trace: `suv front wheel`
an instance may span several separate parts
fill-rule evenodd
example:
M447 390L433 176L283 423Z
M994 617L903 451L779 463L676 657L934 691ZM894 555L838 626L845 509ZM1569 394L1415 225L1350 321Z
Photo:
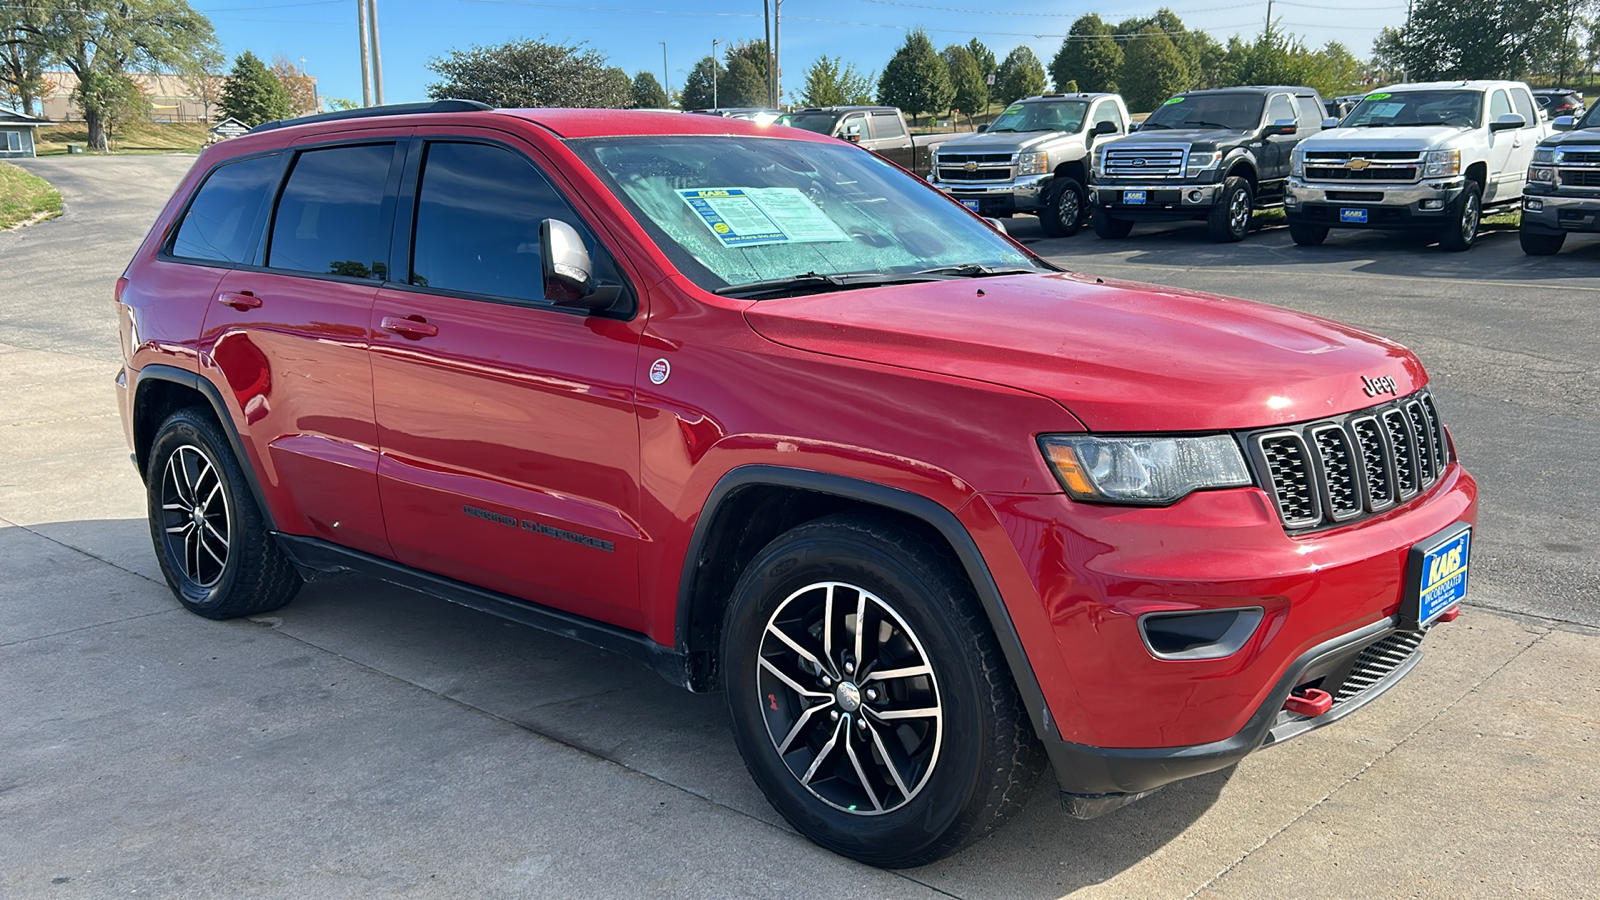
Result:
M801 833L830 850L879 867L925 865L989 833L1019 807L1043 762L1041 749L969 582L943 551L909 531L860 515L835 515L796 527L771 542L748 567L735 589L725 621L722 667L736 742L754 780L777 810Z
M284 606L295 596L303 580L270 534L225 435L211 417L199 409L186 409L173 413L161 426L151 446L145 475L149 521L159 565L173 593L186 608L207 618L224 619L260 613Z

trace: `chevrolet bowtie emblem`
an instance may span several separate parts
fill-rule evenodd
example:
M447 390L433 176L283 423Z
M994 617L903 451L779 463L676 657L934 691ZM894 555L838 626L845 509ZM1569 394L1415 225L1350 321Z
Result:
M978 165L974 162L967 162L963 167L965 171L971 172L978 170Z
M1364 170L1370 166L1371 162L1365 159L1358 159L1349 159L1345 165L1347 169L1358 171Z

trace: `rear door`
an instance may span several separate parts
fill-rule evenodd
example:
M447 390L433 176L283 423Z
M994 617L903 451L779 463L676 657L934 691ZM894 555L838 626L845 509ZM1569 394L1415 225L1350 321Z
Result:
M502 133L420 129L402 191L395 255L403 266L380 292L372 312L374 389L381 455L379 481L388 533L400 562L460 581L630 628L642 627L638 601L638 438L633 385L643 314L593 315L553 306L544 299L539 238L540 220L555 218L578 227L595 263L598 282L621 283L603 245L555 185L534 149Z
M1510 161L1502 196L1509 197L1520 197L1525 186L1527 169L1532 163L1534 151L1545 135L1545 129L1529 92L1521 86L1515 86L1509 90L1514 111L1523 117L1526 125L1517 132L1518 138L1513 143Z
M1483 199L1487 202L1501 200L1509 196L1520 195L1521 185L1525 179L1525 171L1514 175L1510 171L1522 136L1520 130L1493 131L1490 127L1500 116L1515 113L1514 107L1506 90L1497 88L1489 94L1484 124L1488 137L1489 148L1488 163L1488 181Z

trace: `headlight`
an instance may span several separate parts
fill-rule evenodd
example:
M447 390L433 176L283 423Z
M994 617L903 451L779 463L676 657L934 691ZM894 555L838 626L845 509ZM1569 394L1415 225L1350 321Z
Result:
M1293 152L1291 158L1291 167L1290 174L1294 177L1304 177L1305 173L1305 155L1304 150L1300 148L1296 148Z
M1554 184L1556 180L1556 169L1552 167L1540 166L1536 165L1529 168L1527 174L1527 180L1533 183Z
M1043 174L1049 171L1047 152L1041 151L1024 151L1019 154L1017 175L1022 176Z
M1040 438L1042 449L1064 488L1076 500L1092 502L1149 505L1168 505L1199 489L1248 486L1253 482L1235 440L1225 435L1198 437L1104 437L1081 435L1051 435Z
M1461 173L1460 150L1437 150L1424 153L1425 173L1426 177L1432 177L1453 176Z
M1555 163L1555 149L1552 147L1542 147L1536 149L1531 162L1536 165L1542 164L1549 165Z
M1219 151L1191 151L1188 157L1187 166L1187 177L1193 177L1203 172L1215 169L1219 164L1223 154Z
M1102 144L1094 149L1091 159L1091 170L1094 172L1103 172L1107 150L1105 143Z

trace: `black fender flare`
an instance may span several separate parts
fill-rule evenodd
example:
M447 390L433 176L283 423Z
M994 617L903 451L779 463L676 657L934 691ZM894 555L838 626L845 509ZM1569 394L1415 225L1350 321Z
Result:
M733 468L719 479L704 503L689 544L680 581L676 618L676 647L680 656L687 658L695 578L700 570L700 558L719 506L736 490L755 485L785 487L826 494L890 509L922 521L946 539L972 583L1039 738L1048 745L1060 741L1060 735L1000 591L977 544L952 511L937 502L919 494L842 475L767 465L750 465Z

